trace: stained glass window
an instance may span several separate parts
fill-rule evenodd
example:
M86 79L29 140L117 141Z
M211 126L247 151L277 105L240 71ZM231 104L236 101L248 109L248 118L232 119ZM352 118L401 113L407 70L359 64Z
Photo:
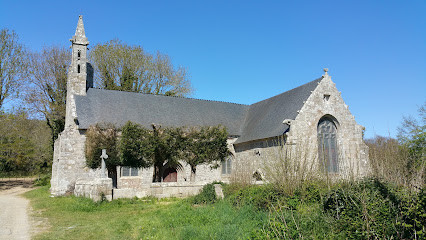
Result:
M329 172L334 172L334 173L338 172L338 162L337 139L337 131L336 126L332 120L328 118L323 118L318 125L318 141L319 159L322 167Z

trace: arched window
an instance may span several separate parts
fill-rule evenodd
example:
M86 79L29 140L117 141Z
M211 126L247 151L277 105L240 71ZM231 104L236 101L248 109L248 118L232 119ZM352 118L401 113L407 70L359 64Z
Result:
M79 49L77 55L78 55L78 59L80 59L81 55L81 51Z
M321 165L323 169L329 172L336 173L338 172L338 162L337 133L337 129L335 124L333 120L328 117L324 117L319 121L318 128L318 146L319 158Z

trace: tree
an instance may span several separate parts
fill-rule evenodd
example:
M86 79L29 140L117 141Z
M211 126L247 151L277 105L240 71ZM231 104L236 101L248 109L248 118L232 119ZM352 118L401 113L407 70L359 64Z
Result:
M402 124L398 129L398 140L401 145L406 148L409 153L409 158L408 167L411 171L410 170L411 174L416 175L416 173L426 182L425 166L426 168L426 102L418 109L419 115L419 120L412 117L404 117Z
M152 142L153 138L153 134L148 130L144 128L139 124L135 124L129 121L124 125L122 129L122 133L119 145L121 163L123 166L136 167L142 167L146 168L152 166L152 156L154 151Z
M28 66L26 61L24 47L19 43L19 39L16 33L7 29L1 29L0 34L0 110L7 99L11 99L16 97L19 95L20 87L22 86L27 74L27 66Z
M118 131L113 125L95 126L91 126L86 133L86 157L87 165L92 168L98 168L100 165L100 156L102 153L102 149L106 149L109 156L106 160L106 164L111 177L116 179L116 166L123 166L148 168L154 166L153 178L153 182L162 182L165 169L172 168L178 170L183 168L181 162L187 162L191 167L191 180L195 181L196 167L200 164L210 164L217 163L212 166L217 168L220 161L223 161L230 153L227 146L227 132L225 128L221 126L209 127L196 127L192 128L174 127L163 128L153 123L151 131L138 124L133 123L129 121L122 127L119 141L118 139Z
M44 47L40 53L31 53L28 55L30 64L29 71L30 74L29 83L25 92L24 100L30 105L32 112L42 115L46 120L47 124L51 130L52 142L52 147L55 140L64 129L66 108L67 80L68 67L71 59L71 54L66 48L53 46L54 47Z
M186 131L187 133L186 135L182 153L182 159L191 166L191 181L195 181L196 171L197 165L204 164L209 164L216 163L213 167L219 167L218 163L225 160L225 159L230 153L227 144L227 137L228 135L225 127L220 126L210 126L206 127L192 128Z
M0 173L17 174L24 174L24 175L36 173L42 170L48 169L52 153L49 146L49 132L46 125L41 120L30 120L25 112L18 112L13 114L11 113L6 114L0 113Z
M154 167L153 182L161 182L163 179L163 174L165 169L170 168L174 168L177 170L182 169L183 166L179 162L184 142L182 138L183 134L181 128L162 128L159 126L153 124L152 139L151 143L152 145L153 153L150 157Z
M107 124L103 125L98 124L94 126L90 126L86 133L86 142L85 147L86 162L89 167L93 168L97 168L101 166L101 161L100 157L102 154L102 149L106 149L108 157L105 161L106 167L108 171L108 176L113 179L113 185L116 186L117 182L117 174L116 167L121 165L121 160L119 156L118 141L118 136L117 129L112 125Z
M182 67L174 68L171 62L170 57L159 52L153 55L144 51L142 47L138 46L130 46L118 40L113 40L103 44L96 44L90 54L90 58L95 70L95 83L100 87L105 89L126 91L174 96L184 96L191 93L192 89L186 69Z

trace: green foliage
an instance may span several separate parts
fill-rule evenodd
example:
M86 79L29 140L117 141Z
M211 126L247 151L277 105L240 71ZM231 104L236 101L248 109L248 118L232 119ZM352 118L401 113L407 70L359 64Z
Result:
M150 156L152 156L153 150L152 142L153 138L152 133L146 129L137 124L133 124L133 123L129 121L123 126L121 139L119 145L119 149L121 162L123 166L140 167L151 167L152 163Z
M90 59L95 68L95 80L99 87L112 90L117 90L173 96L184 96L191 93L192 90L188 74L185 68L181 67L175 68L171 62L170 57L162 53L151 54L143 50L142 46L130 46L118 40L113 40L103 44L96 44L90 53Z
M215 188L214 185L219 183L211 183L206 185L202 188L202 189L200 193L190 198L190 202L193 204L209 204L213 203L217 201L217 197L215 192Z
M28 119L26 114L22 113L12 114L0 114L0 170L3 175L27 175L47 171L51 165L52 153L50 149L50 141L49 132L45 124L41 121Z
M426 184L426 176L425 172L426 164L426 102L418 109L419 115L418 119L411 117L404 117L403 121L402 126L398 128L398 139L401 145L406 148L409 153L409 160L407 164L411 175L413 175L413 178L418 180L423 178L423 185Z
M154 164L154 182L162 182L163 173L166 168L170 168L181 169L182 167L179 162L181 154L183 141L181 140L182 136L182 132L180 128L162 128L159 126L153 125L152 138L151 144L152 144L153 153L151 156L151 160Z
M40 176L34 181L34 185L37 186L49 186L50 188L51 173L47 174L44 174Z
M136 199L120 199L109 202L94 202L87 198L73 197L59 197L51 198L48 187L42 187L24 194L30 199L35 213L42 219L48 218L51 225L48 231L43 232L34 239L247 239L251 232L261 231L262 222L266 220L266 213L255 211L251 206L245 206L239 209L233 208L229 203L222 201L210 205L194 206L186 200L178 199L168 199L158 200L150 198Z
M18 96L22 86L24 85L24 81L27 75L28 63L27 65L25 50L23 46L19 41L18 35L12 30L6 29L8 28L0 29L0 111L2 107L4 102L9 99L15 98Z
M269 212L269 219L264 225L262 231L258 232L256 236L251 239L345 239L345 234L334 232L331 224L333 220L323 213L320 204L305 204L301 203L297 206L297 210L277 204L272 206Z
M230 153L227 144L227 140L228 134L225 127L218 125L220 126L210 126L195 128L184 130L185 134L181 134L181 138L183 142L182 159L191 166L191 181L195 181L196 166L200 164L210 164L215 163L214 168L219 166L219 162L224 160Z
M250 205L261 211L269 210L269 218L261 231L252 232L251 239L294 239L298 238L313 239L335 238L342 239L385 239L389 237L399 239L423 239L425 235L426 221L426 197L423 189L419 192L412 192L407 188L394 186L377 179L365 179L357 182L342 182L329 186L320 182L313 182L305 183L294 190L291 194L283 193L280 189L270 185L253 186L229 185L224 186L227 201L239 207Z
M425 223L425 211L424 194L422 190L420 193L408 193L376 179L366 179L358 183L341 185L337 187L329 192L323 203L324 211L335 218L335 230L342 233L351 238L369 239L376 238L386 238L390 236L397 238L414 238L415 234L420 238L424 233Z
M426 238L426 195L425 190L423 187L418 194L414 194L411 192L403 191L399 191L398 194L401 199L399 207L400 213L399 212L400 217L401 217L397 223L398 229L401 229L401 237L407 239L411 239L415 238L422 239Z
M238 189L231 189L227 185L225 188L225 192L227 196L227 200L231 202L234 205L240 207L246 205L251 205L259 209L267 210L272 204L283 197L283 193L278 190L272 185L250 185L248 186L242 187Z
M185 161L189 163L194 174L197 165L204 163L210 164L214 162L218 162L222 160L229 154L227 146L227 134L226 129L220 126L212 127L204 127L188 129L186 128L163 128L160 126L153 125L153 130L151 131L138 124L128 121L122 129L121 139L117 140L117 131L112 125L108 126L91 126L86 133L86 155L87 165L93 168L100 167L100 156L103 148L107 149L107 153L109 157L106 161L107 167L111 168L118 165L134 167L147 167L154 166L154 171L153 182L161 182L164 170L168 168L173 168L178 169L182 168L180 161Z
M117 131L115 127L111 125L100 125L98 124L94 126L90 126L86 133L86 142L85 146L86 162L89 167L93 168L97 168L101 166L101 161L100 157L102 154L102 149L106 149L108 157L105 161L105 163L108 169L112 169L121 164L118 152L118 146Z

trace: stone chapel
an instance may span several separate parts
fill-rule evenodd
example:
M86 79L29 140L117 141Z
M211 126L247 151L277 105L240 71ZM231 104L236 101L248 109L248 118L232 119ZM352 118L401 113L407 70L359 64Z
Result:
M103 196L108 198L155 196L159 197L184 196L195 194L206 184L215 181L227 182L242 175L256 183L261 183L268 180L266 168L276 158L272 155L284 150L291 151L295 161L302 161L313 169L336 178L360 177L366 175L369 170L368 148L363 140L363 127L356 122L328 73L327 68L321 77L291 90L250 105L186 98L99 89L93 88L93 69L87 58L87 53L89 42L85 34L82 16L79 17L75 35L71 38L72 58L68 73L65 129L55 142L51 184L51 195L58 196L70 193L98 200ZM189 126L211 126L220 124L226 127L229 133L228 145L232 154L219 168L213 169L207 165L198 166L195 181L190 181L190 167L183 164L183 169L169 169L164 173L163 182L152 182L153 168L140 169L123 166L117 167L117 174L115 183L100 169L92 169L86 166L85 153L85 133L89 126L99 123L111 123L118 127L123 126L128 120L149 127L152 123L168 127Z

